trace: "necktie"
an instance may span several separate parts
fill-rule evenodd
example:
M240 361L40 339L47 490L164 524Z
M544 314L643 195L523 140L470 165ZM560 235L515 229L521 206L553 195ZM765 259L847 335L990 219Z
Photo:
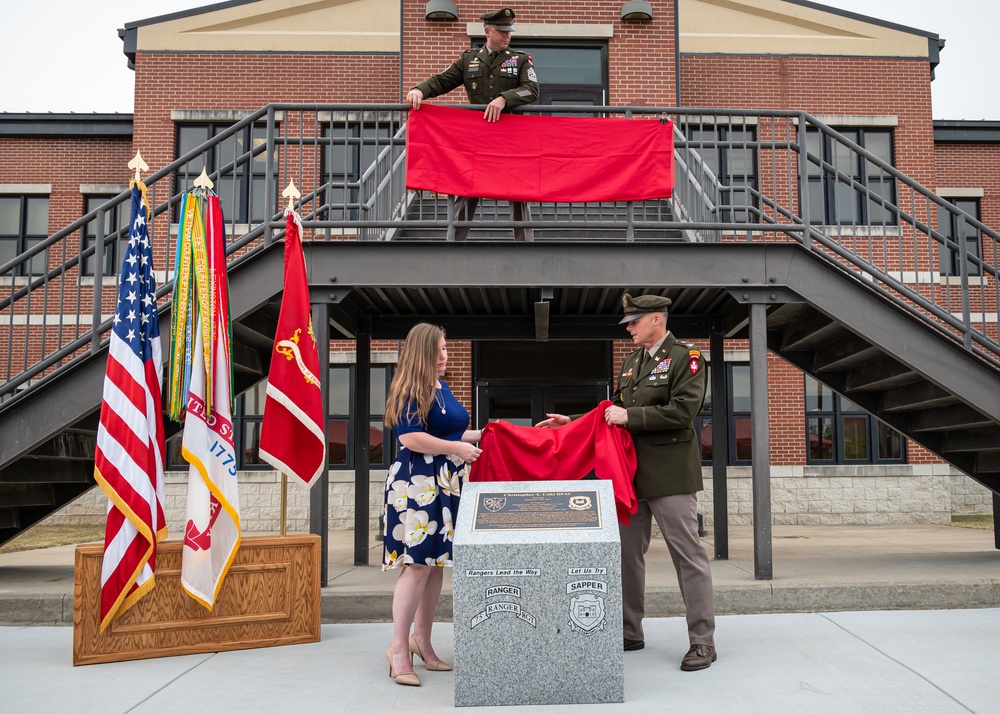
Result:
M651 363L656 361L652 354L645 350L641 369L644 371L651 366Z

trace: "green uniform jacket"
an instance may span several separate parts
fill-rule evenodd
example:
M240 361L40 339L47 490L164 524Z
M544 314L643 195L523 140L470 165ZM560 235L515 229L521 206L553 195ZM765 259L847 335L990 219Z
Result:
M677 341L673 334L669 333L654 358L641 369L645 350L641 348L629 354L623 362L612 402L628 411L628 429L633 437L637 457L636 490L638 499L697 492L703 489L699 441L693 427L694 421L702 406L707 383L705 366L699 349Z
M464 84L470 104L486 105L502 94L506 100L505 110L537 101L539 94L539 87L530 56L525 53L509 49L500 51L491 62L486 45L480 48L467 50L446 70L418 84L415 88L420 90L425 98L440 96Z

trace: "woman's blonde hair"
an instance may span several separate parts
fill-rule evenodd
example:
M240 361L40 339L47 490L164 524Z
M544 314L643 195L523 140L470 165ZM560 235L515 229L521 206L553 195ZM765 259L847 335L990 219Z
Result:
M416 416L418 420L425 421L433 403L437 379L437 365L441 340L445 335L444 328L426 323L419 323L409 331L387 396L384 421L390 428L395 427L403 418L412 418L413 412L403 415L403 407L409 402L411 407L416 406Z

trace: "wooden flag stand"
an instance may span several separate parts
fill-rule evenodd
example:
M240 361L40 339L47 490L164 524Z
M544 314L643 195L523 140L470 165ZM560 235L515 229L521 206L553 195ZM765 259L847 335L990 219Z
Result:
M134 605L100 632L101 573L104 554L104 544L78 545L75 555L73 665L79 665L314 642L320 641L321 539L316 534L285 535L285 475L282 479L281 536L244 537L211 612L185 593L181 585L182 540L161 542L157 550L155 586ZM140 169L148 170L138 153L128 167L135 169L137 181Z

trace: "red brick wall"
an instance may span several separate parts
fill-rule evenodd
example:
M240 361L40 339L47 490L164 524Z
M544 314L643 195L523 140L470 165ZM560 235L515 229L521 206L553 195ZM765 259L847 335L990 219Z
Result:
M48 223L48 235L55 234L84 215L84 196L80 191L81 184L126 184L131 175L126 163L132 158L130 138L97 138L45 137L41 138L11 138L0 141L0 184L50 184ZM72 322L81 311L89 318L92 309L93 287L79 284L79 270L74 268L65 281L53 280L49 287L32 293L31 306L33 314L44 313L51 317L51 330L32 329L32 337L25 346L25 328L14 326L13 335L8 335L9 326L0 327L0 344L7 345L11 339L10 358L12 377L42 357L73 339L82 331L89 331L89 325L78 326ZM48 266L55 267L79 253L81 233L77 232L49 252ZM114 306L114 290L109 286L102 297L103 311L108 314ZM72 317L60 332L55 316L60 314ZM23 314L26 301L20 300L15 312ZM0 288L0 297L9 295L10 287ZM8 362L5 358L2 367L5 373ZM0 372L0 380L9 376Z
M675 94L674 4L670 2L656 3L653 22L631 23L620 22L620 1L597 0L584 3L527 3L514 7L516 14L515 24L613 24L613 37L608 40L610 87L609 105L673 105ZM426 2L422 0L403 0L403 93L430 76L443 70L467 48L484 44L481 37L472 42L466 32L466 22L477 22L485 7L480 2L458 1L459 20L455 22L430 22L424 16ZM447 104L467 103L465 92L460 88L435 101ZM536 66L541 84L545 82L545 66ZM519 39L515 31L511 47L518 48ZM637 57L641 57L641 71L637 71ZM531 43L533 38L523 38L523 44ZM563 38L554 30L553 39Z
M378 103L397 101L399 91L399 61L397 55L375 54L295 54L289 53L233 54L138 52L136 58L134 140L153 172L174 161L175 125L170 116L171 110L256 110L275 102Z

